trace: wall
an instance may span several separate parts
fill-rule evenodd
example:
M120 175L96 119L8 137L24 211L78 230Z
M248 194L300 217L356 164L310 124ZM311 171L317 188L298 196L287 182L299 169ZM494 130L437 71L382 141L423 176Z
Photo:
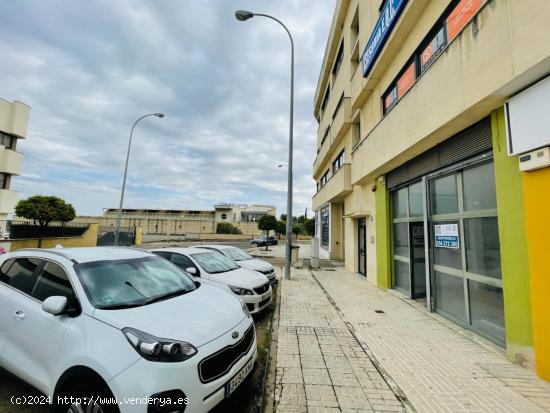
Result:
M375 221L376 223L376 244L377 284L380 288L387 289L392 288L391 246L390 205L390 199L389 192L385 185L385 182L377 182L377 187L375 195L376 213Z
M495 173L499 233L506 334L507 353L509 358L519 363L527 363L532 364L534 360L532 331L530 278L528 261L527 240L524 211L524 188L517 157L509 157L507 153L506 138L506 128L503 108L499 108L491 114L493 138L494 169Z
M525 216L528 243L529 265L531 280L532 310L536 364L537 373L546 380L550 381L550 307L548 303L550 295L550 265L549 261L550 245L548 235L550 231L550 167L540 170L523 173Z
M53 238L43 238L41 244L41 248L54 248L58 245L68 248L71 247L93 247L97 246L98 224L91 224L88 230L80 237L73 237L67 238L63 237ZM39 239L23 239L19 240L11 240L10 251L13 251L24 248L38 248L39 243Z

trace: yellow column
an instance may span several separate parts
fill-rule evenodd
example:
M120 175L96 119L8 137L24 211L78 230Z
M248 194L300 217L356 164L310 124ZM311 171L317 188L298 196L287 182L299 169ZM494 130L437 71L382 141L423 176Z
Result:
M546 380L550 381L550 246L550 168L524 173L524 193L526 228L531 279L533 326L533 331L537 373Z

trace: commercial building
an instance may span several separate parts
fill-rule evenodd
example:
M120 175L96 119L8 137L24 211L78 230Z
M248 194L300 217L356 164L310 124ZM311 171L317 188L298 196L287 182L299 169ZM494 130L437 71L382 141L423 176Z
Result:
M16 192L10 189L12 176L21 174L23 155L16 151L18 140L26 138L30 107L18 101L11 103L0 98L0 220L5 220L8 214L13 213L16 202Z
M144 235L163 235L190 236L203 233L216 233L217 223L230 223L240 229L244 235L258 235L262 232L258 230L257 221L264 215L276 215L275 207L267 205L249 204L219 203L209 210L171 210L149 209L122 209L121 227L126 228L141 227ZM103 217L77 217L76 221L89 223L96 222L100 224L100 229L105 231L111 228L115 228L118 215L118 208L109 208L104 210Z
M345 261L346 268L364 275L366 280L425 303L427 308L506 349L509 359L525 364L535 364L540 376L550 381L550 311L545 301L550 294L549 260L550 196L550 157L546 147L550 146L550 41L550 2L531 0L338 0L314 100L314 113L319 123L313 175L318 187L313 201L322 256Z

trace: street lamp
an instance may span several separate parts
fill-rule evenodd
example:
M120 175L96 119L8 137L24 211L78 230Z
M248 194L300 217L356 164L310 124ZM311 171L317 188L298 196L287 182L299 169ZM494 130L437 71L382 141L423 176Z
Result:
M291 260L292 240L292 203L293 181L293 123L294 89L294 42L291 34L287 27L279 20L272 16L265 14L255 13L243 10L237 10L235 14L236 19L240 21L245 21L250 19L255 16L265 17L273 20L281 25L287 33L289 37L291 46L290 96L290 110L289 133L288 175L287 204L286 241L285 266L285 278L290 279Z
M117 223L115 235L114 246L118 246L119 236L121 223L123 202L124 197L126 180L129 160L131 145L132 141L133 131L138 122L147 117L151 116L155 116L159 118L163 118L165 114L161 113L150 113L142 116L135 121L131 129L130 134L125 165L120 200L118 214L117 219Z

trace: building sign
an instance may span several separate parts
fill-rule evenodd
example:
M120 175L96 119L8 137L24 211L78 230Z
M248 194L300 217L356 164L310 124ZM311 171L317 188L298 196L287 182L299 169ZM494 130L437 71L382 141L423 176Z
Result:
M397 83L398 99L400 99L413 85L415 81L415 66L413 62L403 74L399 79Z
M384 113L385 113L389 110L397 103L398 99L397 87L395 85L392 90L388 93L384 99Z
M445 33L445 29L443 26L440 31L436 35L429 44L423 51L420 56L420 71L422 74L441 53L447 44L446 39Z
M387 0L367 44L362 56L363 72L363 76L367 77L375 61L383 47L396 23L408 0Z
M458 224L445 224L441 225L435 225L435 248L445 248L458 249L460 248L459 239Z
M461 0L454 10L451 13L447 19L447 33L449 42L456 38L461 31L486 2L486 0Z

